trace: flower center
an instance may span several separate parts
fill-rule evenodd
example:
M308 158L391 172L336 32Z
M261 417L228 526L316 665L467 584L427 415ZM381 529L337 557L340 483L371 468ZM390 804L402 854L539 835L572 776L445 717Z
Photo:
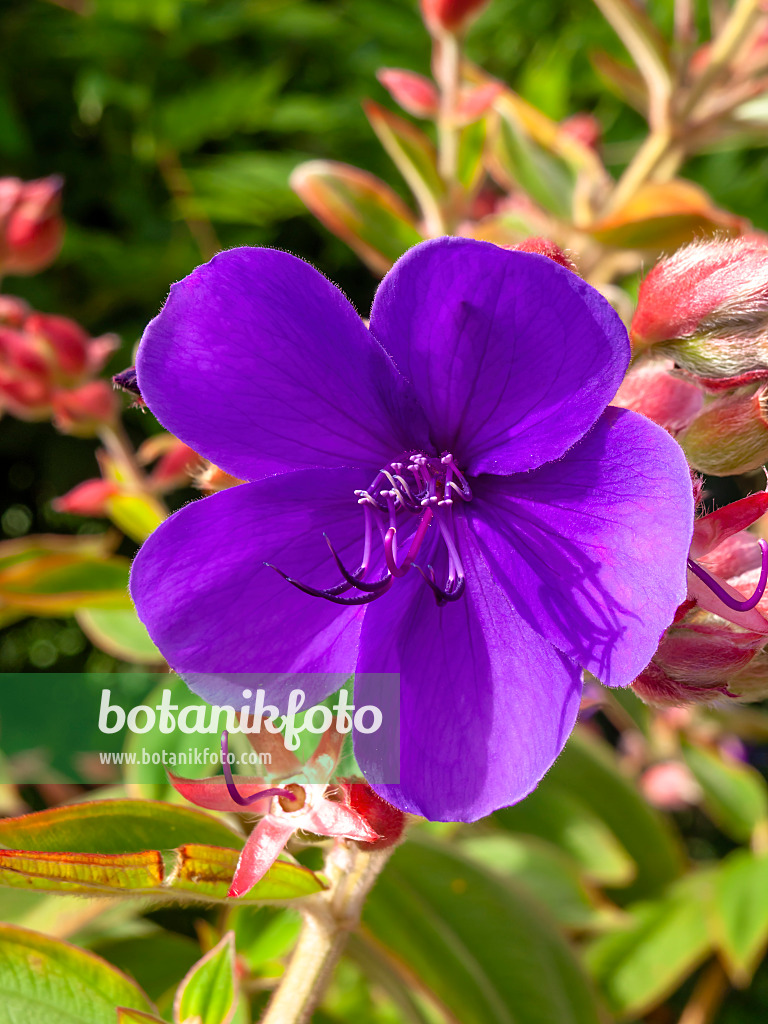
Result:
M413 567L419 571L433 591L439 605L458 599L464 592L466 581L455 537L453 507L457 500L468 502L472 497L470 486L449 452L438 458L416 452L405 462L392 462L378 473L368 489L353 492L364 514L364 544L360 566L353 572L348 571L326 537L343 582L323 590L305 585L272 566L285 580L304 592L336 603L348 605L366 604L380 597L390 589L395 579L404 576ZM442 547L440 579L431 563L423 566L415 562L431 527L437 528ZM382 539L385 573L379 580L366 582L377 535ZM398 535L404 536L407 549L403 558L398 548ZM349 590L358 590L358 595L344 596Z

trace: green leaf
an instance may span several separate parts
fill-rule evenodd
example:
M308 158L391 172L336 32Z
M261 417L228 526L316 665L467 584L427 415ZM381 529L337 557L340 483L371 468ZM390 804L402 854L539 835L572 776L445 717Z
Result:
M193 966L179 987L174 1004L174 1020L179 1024L189 1020L198 1021L202 1024L230 1024L236 1009L235 945L233 932L228 932L221 941Z
M600 1018L593 992L576 959L544 908L523 895L517 888L451 849L414 837L396 851L366 903L363 918L375 944L386 949L393 964L428 989L453 1018L467 1024L596 1024Z
M120 493L111 496L106 501L106 510L111 521L130 538L141 543L165 520L166 514L161 504L154 498L142 494Z
M583 799L591 810L603 820L638 866L635 882L622 898L636 898L655 895L683 872L686 863L682 845L670 822L647 804L633 783L619 771L614 751L605 742L577 728L569 740L564 751L549 773L546 780Z
M476 189L482 179L484 168L485 145L488 132L488 122L484 117L467 125L461 129L459 136L457 178L467 193L471 193Z
M626 927L599 938L587 949L586 960L612 1012L619 1016L641 1016L658 1004L681 984L709 953L712 945L706 914L707 895L712 873L701 872L676 882L661 899L635 904L629 908Z
M475 835L470 837L461 841L459 849L489 870L515 880L528 892L545 905L562 926L581 929L604 928L614 921L617 914L598 907L595 898L586 887L573 860L553 845L533 837L505 835Z
M685 761L702 789L704 796L704 807L714 823L732 838L739 842L748 841L757 827L765 827L768 816L768 788L762 776L749 765L726 757L714 751L685 742L682 749Z
M636 871L635 863L602 819L578 796L570 793L547 777L533 793L517 805L496 812L492 820L506 829L546 839L574 859L589 878L598 883L613 886L627 885L634 879Z
M199 900L225 901L231 884L238 858L238 852L231 849L197 844L187 844L179 848L177 864L169 880L169 886L174 892L191 894ZM265 876L239 901L258 903L264 901L293 899L311 895L323 890L325 886L319 877L309 869L290 861L280 858L274 863Z
M60 807L0 821L0 843L7 848L51 852L70 852L110 854L137 853L149 850L171 850L185 843L194 841L214 845L226 845L236 850L242 846L243 838L221 820L194 808L153 801L119 799L87 802Z
M23 1021L27 1024L114 1024L117 1005L149 1013L155 1010L146 995L128 978L99 957L70 945L27 930L0 924L0 1004L5 1021Z
M75 617L82 630L95 645L112 656L129 662L156 665L164 662L163 657L152 641L145 627L138 618L134 608L88 608L80 609L75 612Z
M406 250L423 240L413 215L397 194L382 181L366 171L341 163L317 160L298 165L290 177L291 186L309 209L328 229L348 244L375 273L383 275Z
M545 209L566 220L572 217L572 199L575 177L572 170L564 160L540 146L527 134L514 109L509 105L502 108L496 124L491 146L494 170L501 183L507 187L519 186Z
M747 850L737 850L720 863L714 880L712 906L712 924L714 939L735 985L746 987L762 958L768 943L768 854L754 854Z
M161 1018L135 1010L117 1007L117 1020L118 1024L167 1024Z
M437 226L442 223L439 201L446 189L438 171L436 150L428 136L416 126L374 102L368 101L362 104L367 117L383 146L407 183L418 203L428 224Z
M301 202L289 186L289 178L293 169L302 158L295 154L280 152L222 153L187 171L195 193L195 201L212 220L262 227L302 212Z
M289 908L258 907L238 906L229 919L235 933L238 952L253 973L265 975L279 974L284 970L280 961L294 947L301 929L301 918L297 912Z

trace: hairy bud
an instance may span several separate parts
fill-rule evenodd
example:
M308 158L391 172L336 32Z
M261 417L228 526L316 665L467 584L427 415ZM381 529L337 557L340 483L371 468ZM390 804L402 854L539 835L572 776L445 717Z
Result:
M115 423L117 415L117 404L115 392L105 380L92 380L75 389L58 391L53 396L53 423L60 432L80 437L90 437L95 435L102 426Z
M768 378L768 238L754 235L727 240L702 241L682 248L656 265L641 284L637 309L630 328L633 347L638 351L654 346L655 351L670 357L679 365L715 389L725 389Z
M691 466L698 471L721 476L734 475L758 469L768 461L768 384L756 390L742 389L712 401L678 439Z
M641 413L674 435L690 426L702 409L704 399L701 389L691 382L675 376L670 372L674 366L671 360L647 360L638 363L630 369L611 404Z
M366 843L366 845L384 848L399 842L404 833L406 817L404 812L390 804L378 795L367 783L342 780L339 784L345 799L349 806L381 837L373 842Z
M39 180L24 182L16 178L0 178L0 273L24 275L35 273L50 264L59 252L63 238L64 224L60 214L60 205L63 180L60 176L50 176Z
M517 244L508 248L515 251L534 253L548 258L569 270L576 272L576 266L572 259L555 243L549 239L542 237L530 237Z

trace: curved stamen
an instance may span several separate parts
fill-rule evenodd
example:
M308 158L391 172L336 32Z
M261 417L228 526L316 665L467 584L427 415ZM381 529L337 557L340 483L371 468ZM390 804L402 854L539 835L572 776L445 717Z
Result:
M381 596L389 589L393 581L392 577L385 579L386 585L374 593L369 593L356 597L345 598L337 596L340 592L348 590L350 586L348 583L324 590L319 590L292 578L275 566L268 563L263 563L278 573L288 583L310 596L319 597L334 603L342 605L360 605L369 603Z
M389 575L373 583L365 583L361 581L365 574L365 569L362 565L355 573L350 574L334 549L328 536L324 534L328 546L339 570L347 582L356 589L365 592L377 593L389 588Z
M455 586L451 589L443 589L436 583L434 569L430 564L426 571L419 566L416 567L435 595L438 606L444 605L445 603L458 600L463 594L466 588L466 578L463 576L459 577Z
M735 598L727 591L704 569L692 559L688 559L688 568L725 604L730 608L737 611L748 611L756 607L764 595L768 584L768 545L764 539L758 540L761 550L761 574L755 590L751 597L744 600L739 600Z
M239 791L234 780L229 761L228 731L224 730L221 737L221 745L223 768L227 790L232 800L240 806L247 807L261 800L268 799L276 796L281 797L286 797L291 800L297 799L290 790L284 789L278 787L266 789L247 797L243 796Z

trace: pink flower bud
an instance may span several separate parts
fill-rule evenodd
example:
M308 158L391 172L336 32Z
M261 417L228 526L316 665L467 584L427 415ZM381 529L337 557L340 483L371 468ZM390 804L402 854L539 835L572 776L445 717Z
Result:
M515 245L506 247L514 251L528 252L543 255L569 270L576 272L576 265L566 253L555 243L549 239L542 237L530 237Z
M702 791L688 767L682 761L668 761L653 765L644 772L639 781L640 789L649 803L663 810L670 811L678 811L697 804L701 798Z
M504 85L499 82L490 82L479 86L462 88L459 92L458 101L456 107L456 115L457 121L463 124L471 123L484 115L492 106L495 101L505 89Z
M53 417L56 428L63 433L84 437L94 436L100 427L114 423L117 415L117 404L115 392L105 380L94 380L86 383L75 389L57 391L53 397Z
M26 183L16 178L0 178L0 272L23 275L36 273L53 261L60 249L63 236L64 224L60 214L60 204L63 179L56 175Z
M642 283L630 333L636 351L652 346L698 377L720 381L723 387L735 387L753 380L768 378L768 339L764 328L768 313L768 238L752 235L734 239L705 241L686 246L656 265Z
M155 492L166 493L183 486L190 486L195 472L199 467L202 461L199 455L192 449L170 433L162 433L148 438L140 447L137 454L141 465L147 465L158 460L149 477L150 486Z
M470 21L478 15L489 0L420 0L422 15L427 28L434 34L442 32L457 33L467 26Z
M704 399L701 389L691 382L672 375L673 364L671 360L647 360L637 364L630 369L611 404L641 413L674 435L687 428L701 411Z
M0 295L0 325L12 327L21 327L27 317L31 312L29 305L23 300L14 296L6 295Z
M109 498L119 493L119 488L112 482L98 478L86 480L72 489L68 493L53 500L51 504L54 510L58 512L91 517L104 517L108 515L107 505Z
M594 115L586 112L578 112L560 123L560 133L574 139L589 149L598 150L602 135L602 128L600 123Z
M439 102L437 88L428 78L411 71L393 68L381 68L377 73L378 80L388 91L394 100L406 111L416 117L429 118L436 116Z
M701 472L722 476L739 474L760 468L768 461L768 384L755 391L742 389L711 402L678 439L692 467Z

